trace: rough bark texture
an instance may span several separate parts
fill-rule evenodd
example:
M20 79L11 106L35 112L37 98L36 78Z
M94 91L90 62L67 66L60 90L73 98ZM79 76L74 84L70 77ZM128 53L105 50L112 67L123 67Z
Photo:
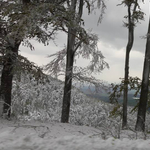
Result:
M131 5L129 5L128 8L128 25L129 23L128 32L128 41L126 49L125 65L125 69L124 82L124 88L123 103L123 117L122 124L122 128L125 129L127 128L127 111L128 95L128 85L129 69L129 58L130 52L132 48L134 40L134 28L131 15Z
M141 92L139 105L138 110L137 120L135 129L138 131L145 131L145 124L146 112L148 97L148 90L149 80L150 64L150 22L149 20L149 25L148 30L146 47L145 58L144 63L143 74L142 81Z
M13 71L13 65L15 61L18 54L18 49L20 44L16 44L13 48L11 47L7 48L10 49L7 51L9 51L4 57L4 62L2 71L1 82L1 91L0 93L1 101L3 104L3 115L10 117L11 111L11 96L12 84L13 74L12 69Z

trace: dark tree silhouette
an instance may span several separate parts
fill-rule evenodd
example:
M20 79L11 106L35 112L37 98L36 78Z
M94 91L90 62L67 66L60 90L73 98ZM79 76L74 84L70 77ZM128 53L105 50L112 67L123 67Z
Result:
M128 86L129 70L129 58L130 52L132 48L134 40L134 19L133 15L134 14L136 10L137 4L137 0L135 1L130 1L126 2L128 9L128 42L126 48L125 64L125 68L124 83L124 87L123 102L123 113L122 128L126 128L127 126L127 110L128 94ZM132 12L132 5L134 4L133 14L132 13L131 10Z
M122 2L123 5L124 3L126 7L127 6L128 11L128 15L126 17L128 20L126 24L125 22L125 25L128 29L128 42L126 48L125 65L124 83L124 87L123 100L123 113L122 128L125 129L127 128L127 110L128 96L128 92L129 76L129 60L130 52L133 46L134 40L134 31L135 25L138 21L143 19L143 12L140 11L140 7L138 3L138 0L126 0ZM136 9L138 8L139 10Z
M146 111L147 107L148 95L148 89L149 81L150 65L150 21L149 19L149 24L147 36L147 41L146 45L145 58L144 62L143 75L142 80L141 91L139 104L138 111L137 120L135 129L138 131L145 131L145 125Z
M64 91L63 102L62 111L61 122L66 123L68 123L69 119L70 104L71 98L72 79L73 71L74 56L75 52L75 46L76 34L77 30L72 27L69 27L68 29L68 33L67 50L66 67L65 82ZM78 25L79 23L79 21L75 19L75 14L76 10L77 0L72 0L71 2L70 11L73 11L74 13L72 17L72 20L75 20ZM83 0L80 0L78 18L80 20L82 15L83 7Z
M4 57L3 67L2 71L1 82L1 99L2 99L4 103L3 110L3 114L6 114L6 116L10 117L11 109L11 95L12 87L13 71L13 67L15 62L18 55L18 52L19 46L21 42L22 41L19 41L15 42L15 43L14 47L11 46L7 47L7 51L8 51L6 55Z

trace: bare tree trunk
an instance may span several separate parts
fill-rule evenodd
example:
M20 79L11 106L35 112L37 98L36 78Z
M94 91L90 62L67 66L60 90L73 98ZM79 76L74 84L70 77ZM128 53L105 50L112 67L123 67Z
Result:
M64 89L63 102L62 111L61 122L64 123L68 123L69 121L70 104L71 100L71 92L72 86L73 70L74 57L75 51L75 45L76 35L76 31L75 27L69 27L68 31L68 35L67 50L66 66L65 83ZM82 15L83 5L83 0L80 0L78 16L78 18L79 19L75 20L78 25L79 23L79 21ZM70 10L74 12L75 13L76 10L77 0L72 0ZM74 13L73 16L73 20L75 19L75 15Z
M74 53L75 37L76 31L75 31L71 29L69 29L68 36L67 53L67 58L66 69L65 82L64 91L63 102L62 111L61 122L66 123L68 123L69 119L70 103L71 99L71 95L72 81L73 68L74 58Z
M128 95L128 85L129 69L129 58L130 52L132 48L134 40L134 25L132 21L131 14L131 5L129 5L128 8L128 25L129 23L128 32L128 43L126 49L125 65L125 69L124 84L124 88L123 103L123 117L122 124L122 128L125 129L127 128L127 111Z
M13 71L12 73L13 69L13 66L15 61L18 54L18 50L20 43L18 44L16 44L15 47L9 47L9 50L10 52L4 56L4 62L2 71L1 82L1 93L0 91L1 100L4 104L3 105L3 111L2 113L8 117L10 117L11 111L11 93L12 87Z
M3 105L3 114L7 114L9 118L10 116L10 111L11 113L10 107L11 109L10 105L11 107L11 97L12 81L13 76L12 73L12 66L11 68L12 61L9 59L5 60L7 61L4 65L3 67L1 79L1 98L4 104Z
M150 21L149 19L149 24L147 38L146 48L145 57L144 64L143 73L142 82L141 91L139 104L138 111L137 120L135 128L138 131L143 131L144 133L145 129L145 124L146 112L148 97L148 90L149 80L150 64Z
M126 58L125 63L125 71L124 84L124 88L123 103L123 117L122 124L122 128L125 129L127 128L127 110L128 96L128 83L129 69L129 53L131 52L127 51L126 52L126 56L125 60Z

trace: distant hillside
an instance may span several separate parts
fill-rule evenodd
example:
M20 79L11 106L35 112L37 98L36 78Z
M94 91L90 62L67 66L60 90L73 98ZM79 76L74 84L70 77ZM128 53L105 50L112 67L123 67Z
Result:
M34 78L35 77L24 74L18 81L17 79L13 81L13 85L12 100L13 98L12 107L12 114L17 118L25 120L36 120L56 122L60 122L62 107L62 103L64 83L51 77L48 77L48 80L42 81L37 82ZM121 122L120 115L112 117L111 112L115 106L115 105L110 104L87 96L74 87L72 90L72 94L70 111L70 115L69 122L73 124L91 126L101 128L106 131L107 134L112 136L117 137L118 129L120 129ZM130 107L128 107L128 115L129 125L133 130L136 120L136 113L129 113L133 109ZM117 114L122 114L122 108L117 109ZM147 118L150 118L148 115ZM113 133L110 131L114 131ZM104 96L106 95L101 95Z
M92 98L97 98L95 99L101 100L108 103L110 102L109 98L109 94L105 91L103 90L102 89L100 93L95 93L93 88L92 90L92 86L91 88L90 91L88 87L84 87L79 89L88 96ZM137 103L138 96L136 99L134 96L135 91L133 90L131 91L129 91L128 98L128 105L131 106L135 106ZM120 97L118 100L119 103L122 103L123 101L123 97Z
M27 75L22 75L21 80L14 80L13 85L12 100L13 98L13 107L12 105L13 114L18 118L30 120L30 119L41 120L60 121L61 116L62 104L64 83L58 80L48 76L48 80L37 82L34 78L34 77ZM88 97L78 89L75 87L73 87L72 92L71 104L70 113L70 122L76 124L80 125L99 126L102 122L108 115L108 111L112 110L113 108L112 106L101 101L98 101L90 97Z

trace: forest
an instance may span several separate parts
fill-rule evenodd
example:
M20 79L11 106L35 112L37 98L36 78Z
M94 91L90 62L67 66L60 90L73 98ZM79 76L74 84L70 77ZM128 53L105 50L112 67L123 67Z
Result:
M2 126L2 135L0 135L0 148L5 149L23 149L23 145L27 149L40 149L46 141L50 138L51 142L45 145L44 149L70 149L69 143L72 142L74 149L79 148L73 143L77 142L80 149L87 149L85 141L89 141L89 149L106 149L119 149L119 145L123 149L127 148L123 145L129 144L128 149L143 150L148 150L150 139L150 125L149 127L150 119L149 113L150 101L149 95L150 49L150 20L147 23L147 33L143 33L145 44L142 48L144 56L143 59L143 65L142 78L130 76L130 62L133 58L130 54L133 50L136 39L136 29L140 23L145 22L145 15L150 18L150 14L146 14L141 6L146 3L145 0L123 0L119 1L116 7L121 7L125 9L126 13L121 22L127 32L126 37L126 43L123 43L125 48L124 65L123 72L124 76L120 78L120 83L108 83L99 77L105 70L110 68L111 64L98 46L101 41L101 36L91 30L86 28L86 19L84 20L85 12L89 16L98 12L98 18L96 24L100 27L107 14L107 0L1 0L0 5L0 72L1 76L0 81L0 126ZM51 54L48 57L50 61L45 66L39 66L33 61L22 55L22 46L36 52L36 48L32 42L33 39L37 43L49 48L51 52L51 42L55 40L60 33L65 34L67 38L65 45L62 49ZM99 100L85 95L81 89L88 90L93 94L99 94L105 91L109 96L109 104ZM134 91L134 97L137 98L136 106L129 106L130 91ZM61 128L60 132L57 136L57 128L54 129L55 133L50 135L52 125ZM67 135L67 131L62 131L67 127L70 137L61 136L64 134ZM71 130L76 127L75 133L75 137L72 137ZM81 136L78 132L83 134L82 140L78 142L78 136ZM21 127L24 136L18 134ZM86 66L82 65L82 60L86 60ZM80 57L81 61L78 66L76 63ZM98 137L102 144L97 146L98 142ZM85 129L79 131L81 125ZM20 146L14 143L19 143L19 135L20 137ZM113 79L113 73L108 75ZM118 101L122 97L122 102ZM120 139L120 141L115 141L115 139ZM36 142L40 140L40 145ZM4 123L9 129L5 128ZM13 135L9 137L12 131ZM86 134L89 129L90 133ZM7 142L12 139L11 143ZM31 136L28 132L32 132ZM112 147L114 141L115 146ZM129 139L124 141L124 138ZM140 140L139 145L137 140ZM30 145L28 148L28 141ZM16 140L12 137L15 136ZM93 138L94 142L90 139ZM109 27L111 31L111 25Z

